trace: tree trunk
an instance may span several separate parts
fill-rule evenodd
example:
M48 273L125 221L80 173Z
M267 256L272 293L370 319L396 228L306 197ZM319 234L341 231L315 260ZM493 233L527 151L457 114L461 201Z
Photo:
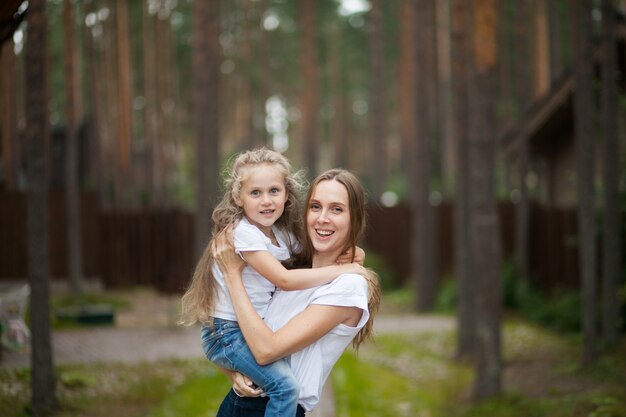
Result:
M207 2L203 0L193 0L193 37L192 41L193 53L193 98L196 142L196 172L197 176L195 234L195 255L198 260L210 236L211 213L218 194L218 180L220 167L219 148L219 76L220 61L219 30L219 2Z
M14 50L14 42L10 39L0 46L0 106L3 110L0 115L0 136L2 143L2 154L5 186L9 190L13 190L18 189L20 170L20 166L21 154L18 140L17 121L16 84L16 62Z
M329 89L329 100L332 106L333 115L331 119L330 130L330 141L333 145L333 151L334 157L333 162L334 166L349 169L350 150L349 145L347 127L348 122L346 113L347 103L346 91L348 82L345 78L345 73L342 58L342 32L338 21L334 21L330 23L327 41L329 49L327 63L328 67Z
M550 0L552 1L548 1L548 22L549 45L550 67L550 80L552 84L559 78L564 69L563 61L561 33L563 22L562 24L559 8L559 1Z
M496 0L473 0L472 68L468 92L470 115L469 127L470 187L472 191L471 202L471 250L474 268L473 275L476 281L475 292L475 311L476 327L474 352L475 362L475 378L473 390L474 398L479 400L497 395L501 392L501 284L500 277L501 255L499 243L499 223L494 186L495 178L495 161L497 125L495 107L497 71L496 58Z
M81 34L83 41L87 83L87 91L85 96L92 98L87 100L89 107L89 114L88 118L90 130L89 135L89 144L87 154L88 176L89 180L94 182L100 198L102 204L102 191L104 187L102 186L104 171L101 166L102 153L101 148L101 127L100 122L102 105L101 100L93 99L95 97L101 98L100 93L96 57L94 42L92 32L92 26L85 24L82 28ZM93 12L93 5L89 5L85 10L85 16Z
M76 33L73 9L73 2L69 0L64 0L63 11L65 66L66 116L66 137L65 156L66 180L65 195L67 224L68 268L69 281L74 295L81 295L83 291L82 262L80 195L78 173L78 126L80 118L79 111L82 107L80 93L80 74L78 70L77 51L75 44Z
M412 245L414 249L414 266L416 289L416 309L421 312L430 311L434 304L436 292L434 228L434 211L429 201L430 192L432 149L432 129L430 113L430 108L433 104L430 88L434 81L433 74L429 69L434 49L429 45L434 27L434 4L432 0L420 0L416 2L417 48L416 118L418 135L415 150L413 178L414 189L413 214L413 234Z
M31 0L29 4L26 53L27 88L26 93L26 136L28 192L28 210L27 217L29 281L31 289L31 323L32 341L31 362L32 394L32 410L34 416L50 416L56 407L55 378L51 343L48 262L47 176L46 149L48 131L47 94L47 35L45 7L46 0Z
M118 139L118 157L116 177L117 190L121 193L118 202L127 207L132 201L132 181L129 185L132 144L132 117L133 113L132 100L132 71L128 16L128 6L126 0L116 0L118 67Z
M607 345L612 346L617 343L619 336L619 301L618 297L620 280L620 229L619 184L619 156L618 133L618 102L617 65L615 27L615 8L612 0L602 0L603 43L602 82L602 110L604 137L604 188L603 245L603 292L602 303L603 307L602 322L603 339Z
M516 62L515 69L515 87L517 100L516 107L516 120L519 127L519 134L517 139L518 147L518 181L519 199L516 209L516 233L515 258L519 277L526 282L529 278L529 230L530 208L526 179L528 174L530 154L528 130L526 120L532 97L529 93L532 84L531 75L531 56L529 27L527 23L530 18L529 1L525 0L515 1L515 17L514 21L515 29L514 37Z
M415 16L417 12L417 8L415 4L416 0L408 0L401 3L399 20L401 25L400 34L400 49L398 87L400 110L400 129L402 137L402 154L401 161L404 173L409 177L411 168L413 165L415 154L414 150L416 134L416 88L415 84L416 76L416 35Z
M315 0L301 0L298 4L298 23L301 30L300 48L300 64L302 79L301 120L301 129L303 165L310 179L318 174L318 143L319 95L319 79L315 30Z
M550 63L548 37L548 24L546 0L534 0L534 40L535 58L533 61L535 64L535 97L541 97L549 91L550 83Z
M470 170L468 154L468 107L467 84L469 56L468 50L469 46L468 37L471 32L470 23L471 5L465 0L453 0L452 8L452 83L456 147L456 174L456 200L454 217L455 243L455 265L458 293L457 319L458 323L457 356L461 358L469 358L473 356L473 350L475 329L474 308L474 281L472 273L472 265L470 232L469 181Z
M369 113L371 144L370 168L373 199L378 202L385 188L387 180L387 161L385 124L386 118L386 111L384 68L385 63L384 48L382 0L372 0L371 5L369 28L370 62L371 68L370 103L371 109Z
M440 122L441 140L440 148L441 150L441 179L442 195L447 198L452 196L452 189L454 182L456 164L455 163L456 155L454 147L455 145L454 137L455 133L454 114L452 103L451 78L452 76L450 48L450 12L451 0L439 0L436 2L437 24L437 55L438 71L439 75L438 80L438 97Z
M578 225L579 257L582 288L582 309L581 314L583 326L582 364L587 365L596 358L596 320L597 296L594 203L595 154L593 118L594 114L592 41L591 0L570 0L572 30L573 38L575 94L574 100L576 153L577 153Z
M155 180L158 174L155 172L154 155L156 151L156 143L158 124L158 119L156 95L156 85L155 30L154 17L150 12L148 2L142 1L142 30L143 52L143 86L145 102L144 113L144 134L146 161L144 165L145 171L145 179L148 196L148 201L151 205L154 204L156 191L158 187Z

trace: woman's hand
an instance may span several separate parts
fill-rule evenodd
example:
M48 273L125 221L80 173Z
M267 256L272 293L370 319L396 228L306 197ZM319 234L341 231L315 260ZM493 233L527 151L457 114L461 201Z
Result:
M234 276L238 276L240 275L231 273L233 272L241 270L245 264L243 260L235 251L232 242L233 242L232 233L232 227L228 227L213 238L212 245L212 253L215 260L218 264L222 272L226 278Z
M350 249L340 255L336 260L337 264L343 264L355 262L363 266L365 258L365 253L363 249L357 246L354 255L354 259L352 259L352 250Z
M238 372L232 371L229 375L234 389L236 394L243 397L258 397L263 394L263 390L255 385L248 377Z

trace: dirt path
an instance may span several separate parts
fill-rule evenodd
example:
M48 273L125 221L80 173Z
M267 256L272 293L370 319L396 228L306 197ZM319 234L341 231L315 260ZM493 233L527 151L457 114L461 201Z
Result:
M199 327L180 327L175 324L178 299L143 290L129 294L133 307L116 314L116 327L94 327L79 329L53 331L52 340L55 365L64 364L103 362L108 363L122 362L129 363L144 361L148 362L171 358L203 358L203 353L200 346ZM420 316L412 314L380 314L375 320L375 333L417 332L443 330L450 330L454 325L453 320L447 317L437 316ZM314 412L307 414L311 417L335 417L331 385L327 382L321 402ZM30 354L26 352L4 352L0 366L9 368L30 366Z

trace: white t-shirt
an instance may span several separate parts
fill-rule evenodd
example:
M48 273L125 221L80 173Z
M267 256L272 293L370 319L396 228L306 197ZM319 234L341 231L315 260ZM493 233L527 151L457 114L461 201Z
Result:
M297 249L289 246L295 244L295 239L287 233L281 231L277 227L273 227L273 231L280 245L276 247L264 233L244 217L233 230L235 252L240 253L250 251L268 251L279 261L287 260L290 256L291 250ZM247 265L242 269L242 282L253 305L260 316L264 318L269 303L276 288L273 284L251 267ZM228 289L225 282L224 276L215 262L212 268L213 275L217 282L216 302L213 317L235 321L237 320Z
M277 290L267 311L265 321L274 332L285 324L292 318L304 310L311 304L354 307L364 310L360 320L356 327L339 324L323 337L304 349L291 355L291 368L296 378L301 384L300 394L298 402L307 411L311 411L320 400L323 385L328 377L332 368L357 333L366 323L369 318L368 303L368 287L366 279L360 275L354 274L343 274L330 283L314 288L296 291L285 291Z

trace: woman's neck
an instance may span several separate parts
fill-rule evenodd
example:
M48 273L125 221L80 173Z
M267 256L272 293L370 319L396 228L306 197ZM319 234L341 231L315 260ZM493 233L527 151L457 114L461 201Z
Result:
M340 253L314 253L312 259L312 267L315 268L323 267L327 266L336 265L336 261Z

